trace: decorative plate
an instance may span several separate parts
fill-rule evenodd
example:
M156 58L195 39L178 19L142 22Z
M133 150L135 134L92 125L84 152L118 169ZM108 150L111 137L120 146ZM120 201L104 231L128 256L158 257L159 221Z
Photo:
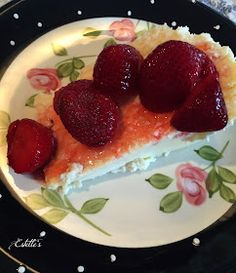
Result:
M103 9L94 2L90 11L89 1L81 1L79 5L74 1L69 1L71 6L62 9L62 1L46 4L49 16L42 15L43 4L37 3L33 10L37 19L25 15L32 5L30 1L18 2L10 8L11 12L4 10L1 18L11 16L13 31L5 35L4 40L5 54L1 53L7 60L7 54L23 46L23 50L17 55L5 71L0 84L0 159L1 177L8 189L23 206L38 218L51 224L55 233L63 231L63 237L71 239L70 235L88 242L114 247L141 248L165 245L184 239L197 233L214 223L218 219L229 209L236 198L236 160L234 155L236 126L227 130L213 135L206 141L201 141L192 146L170 154L157 160L148 170L131 174L110 174L95 180L84 183L84 187L71 193L67 196L63 196L54 191L45 189L36 181L29 177L16 174L7 166L5 137L9 123L16 119L35 116L35 106L38 102L43 103L60 86L77 79L82 69L92 63L103 47L120 41L127 42L136 38L144 30L152 27L154 23L162 23L166 22L174 27L188 25L193 33L210 32L217 41L235 48L235 41L228 37L226 29L231 31L231 38L236 28L225 19L198 4L187 1L181 1L169 10L164 0L139 3L135 8L126 1L125 8L118 2L112 7L110 2L104 1ZM190 21L182 12L184 7L195 14ZM114 32L109 31L110 26L115 23L117 28ZM30 19L31 23L23 33L23 27ZM43 237L46 233L43 229L38 235ZM220 29L213 28L220 24ZM115 261L115 254L110 260ZM78 271L84 270L83 265ZM91 248L96 246L90 243ZM96 17L92 11L96 11ZM197 20L200 15L201 21ZM13 247L18 244L14 242ZM55 11L59 11L61 16Z

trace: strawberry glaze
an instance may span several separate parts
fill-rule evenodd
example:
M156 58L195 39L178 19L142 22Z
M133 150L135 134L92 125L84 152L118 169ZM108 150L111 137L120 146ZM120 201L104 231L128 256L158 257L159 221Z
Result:
M40 114L38 121L43 124L46 125L53 123L52 129L54 132L58 145L57 153L55 159L49 164L45 170L46 183L49 183L59 177L63 173L67 171L71 163L78 163L83 165L83 171L88 170L103 164L107 161L121 156L136 147L152 142L157 142L172 130L170 123L172 113L159 114L151 112L144 108L137 98L135 101L131 102L122 108L122 117L114 138L108 143L105 146L93 148L82 144L73 138L64 127L59 117L54 111L53 106L49 106L45 111Z

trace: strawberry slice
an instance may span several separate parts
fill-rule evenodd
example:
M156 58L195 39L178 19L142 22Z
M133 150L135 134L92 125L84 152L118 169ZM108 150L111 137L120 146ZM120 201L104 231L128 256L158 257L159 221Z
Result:
M54 109L59 115L65 127L74 138L84 144L95 147L104 145L112 139L115 133L119 119L119 108L113 101L111 98L104 95L96 90L91 80L79 80L68 85L57 91L54 100Z
M142 64L140 75L140 98L143 105L152 112L166 112L175 110L184 102L191 92L192 89L198 81L210 74L215 74L216 79L219 76L214 65L207 55L192 45L186 42L170 40L156 47L153 52L149 54Z
M33 120L29 119L24 119L20 120L17 120L11 123L8 129L7 139L8 145L7 158L8 156L8 164L13 168L16 173L32 173L38 170L46 165L50 160L54 154L56 149L56 142L51 130L48 128Z
M207 77L203 80L198 83L193 89L190 95L180 109L176 111L172 118L171 123L177 130L182 131L193 132L197 132L214 131L219 130L225 127L228 121L227 109L224 100L219 81L215 77L213 74Z
M140 53L133 47L129 45L123 44L113 45L109 46L102 50L97 59L94 68L93 76L94 80L95 87L103 91L107 95L111 96L117 103L122 104L125 100L126 96L129 100L129 96L137 94L137 83L139 72L143 59Z

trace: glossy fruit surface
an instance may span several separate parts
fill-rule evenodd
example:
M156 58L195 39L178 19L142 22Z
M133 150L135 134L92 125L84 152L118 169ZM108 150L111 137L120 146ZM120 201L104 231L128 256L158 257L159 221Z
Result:
M11 123L9 127L7 136L8 148L7 154L8 160L9 165L13 168L15 172L20 173L32 173L39 169L43 167L48 163L55 153L56 147L56 142L52 132L50 129L33 120L29 119L23 119L21 120L17 120Z
M181 131L196 132L214 131L219 130L225 127L228 121L227 109L223 98L223 94L218 80L216 80L214 76L209 76L202 81L197 84L193 89L191 94L181 108L177 110L172 118L171 123L176 129Z
M204 52L186 42L170 40L156 47L156 49L145 59L141 68L140 77L140 95L141 101L146 108L154 112L166 112L175 110L183 103L190 94L194 86L208 75L212 74L218 79L218 73L213 63Z
M140 53L133 47L129 45L123 44L113 45L109 46L102 50L97 59L95 65L93 75L95 87L101 90L112 97L118 102L125 96L131 95L137 93L137 83L139 76L139 72L143 59Z
M89 146L100 146L104 145L111 140L115 133L119 119L119 109L112 99L102 94L95 89L92 80L79 80L68 85L59 90L54 99L54 106L55 110L59 115L65 127L72 136L80 142Z

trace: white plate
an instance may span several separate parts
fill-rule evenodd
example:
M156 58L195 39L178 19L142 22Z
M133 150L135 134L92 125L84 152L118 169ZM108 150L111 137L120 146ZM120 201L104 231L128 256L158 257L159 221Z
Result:
M0 164L5 181L20 201L29 208L36 208L33 212L40 216L47 213L49 222L58 222L53 226L76 237L92 242L105 245L123 247L145 247L162 245L174 242L190 236L202 230L212 224L228 210L232 204L223 199L233 199L236 188L234 183L222 183L224 186L210 198L206 190L205 182L197 179L201 173L200 169L206 168L211 162L203 159L195 151L208 144L220 152L228 140L229 144L223 154L223 158L218 160L216 164L230 170L221 169L221 174L233 182L235 175L231 172L236 172L236 161L234 153L236 146L235 137L236 129L234 125L229 129L211 136L209 143L205 141L199 142L193 146L171 154L158 160L146 171L133 174L113 175L108 175L96 180L88 182L84 188L71 193L68 198L78 212L82 206L84 210L89 210L91 214L81 213L84 217L106 232L101 231L74 213L58 208L53 208L52 204L63 206L56 193L51 192L44 194L51 205L42 209L38 209L47 205L42 197L41 187L39 183L27 176L15 174L7 165L6 155L7 145L1 145ZM99 30L107 30L112 21L121 21L120 18L102 18L86 20L69 24L54 30L39 38L24 50L9 67L1 81L0 106L1 113L0 132L2 137L8 126L3 124L3 120L7 122L7 115L3 115L8 112L11 121L26 117L34 117L36 110L32 107L33 99L29 100L34 94L42 94L44 91L39 91L32 87L29 80L26 76L28 70L32 68L55 68L55 65L62 61L76 56L97 55L109 39L116 39L107 32L95 32ZM195 180L185 182L185 191L191 192L201 199L200 205L193 205L185 198L185 194L177 193L172 195L172 199L165 199L164 206L173 210L179 205L182 195L182 206L173 213L165 213L159 209L161 200L168 194L178 191L176 170L180 165L195 176ZM166 189L157 189L145 180L157 172L174 179ZM91 203L85 202L89 200L96 201L99 212L91 213ZM135 33L151 26L145 22L139 22ZM87 65L95 60L94 56L82 59ZM82 36L88 32L92 32L93 37ZM68 83L68 77L62 79L62 84ZM207 168L205 175L210 172L211 168ZM137 25L137 19L133 23ZM31 106L26 106L26 102ZM201 192L197 192L201 187Z

